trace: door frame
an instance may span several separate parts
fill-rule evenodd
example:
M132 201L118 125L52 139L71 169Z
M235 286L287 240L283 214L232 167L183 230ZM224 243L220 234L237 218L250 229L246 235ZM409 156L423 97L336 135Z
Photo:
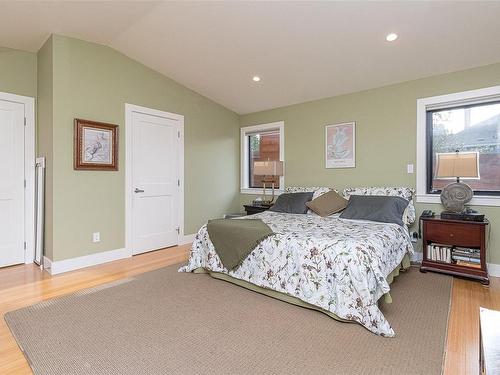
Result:
M2 92L0 92L0 100L23 104L24 106L25 125L24 138L24 173L26 184L24 194L24 240L26 245L24 252L24 264L33 263L34 257L35 229L35 191L34 187L35 179L35 138L36 134L35 127L35 98Z
M132 191L133 187L132 180L132 143L133 139L132 124L132 114L135 112L144 114L172 119L179 122L180 128L178 164L178 177L180 182L179 191L179 196L178 213L180 230L178 236L178 244L183 243L184 233L184 116L177 114L126 103L125 106L125 195L125 245L128 255L133 256L133 234L132 211L132 206L133 196Z

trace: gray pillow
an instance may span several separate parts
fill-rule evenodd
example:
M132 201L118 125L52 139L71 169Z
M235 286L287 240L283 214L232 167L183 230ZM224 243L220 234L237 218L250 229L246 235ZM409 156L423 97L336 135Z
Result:
M395 223L403 226L403 222L402 218L405 210L409 203L406 199L397 196L351 195L347 206L340 216L340 218L349 219L367 220L388 223Z
M301 192L299 193L287 193L281 194L278 198L276 202L269 210L270 211L283 213L302 214L307 214L308 208L305 203L311 201L314 193L312 192Z

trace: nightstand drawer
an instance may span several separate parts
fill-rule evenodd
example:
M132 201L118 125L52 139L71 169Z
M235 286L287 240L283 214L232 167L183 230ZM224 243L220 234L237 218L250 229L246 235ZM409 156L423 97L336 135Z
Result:
M456 223L448 223L440 222L438 223L426 224L426 237L427 241L458 246L479 247L481 246L481 227L478 225L471 225Z

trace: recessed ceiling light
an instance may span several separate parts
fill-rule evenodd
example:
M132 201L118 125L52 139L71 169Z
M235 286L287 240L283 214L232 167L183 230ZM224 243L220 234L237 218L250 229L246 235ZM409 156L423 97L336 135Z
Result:
M395 41L398 37L399 36L395 33L390 33L386 36L386 40L390 42L391 42Z
M258 82L262 79L258 76L255 76L251 79L255 82Z

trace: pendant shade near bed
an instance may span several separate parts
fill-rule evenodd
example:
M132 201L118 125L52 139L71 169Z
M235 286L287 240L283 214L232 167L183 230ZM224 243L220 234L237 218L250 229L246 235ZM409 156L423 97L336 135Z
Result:
M463 212L467 203L470 202L473 196L473 191L470 186L460 181L460 177L479 179L479 156L478 152L461 152L457 151L453 153L437 153L437 164L435 178L456 178L456 182L447 185L441 192L441 201L447 211L454 213L459 213Z
M255 161L253 165L253 174L256 175L265 176L262 180L263 184L263 195L262 204L270 206L274 200L274 190L275 188L274 177L283 176L283 161L269 161ZM266 182L271 182L272 186L272 194L271 199L267 199L266 192ZM273 177L272 181L266 181L266 176Z
M456 152L452 153L436 153L437 159L436 178L479 178L479 157L478 152Z
M283 161L255 161L254 164L253 175L271 176L283 176Z

